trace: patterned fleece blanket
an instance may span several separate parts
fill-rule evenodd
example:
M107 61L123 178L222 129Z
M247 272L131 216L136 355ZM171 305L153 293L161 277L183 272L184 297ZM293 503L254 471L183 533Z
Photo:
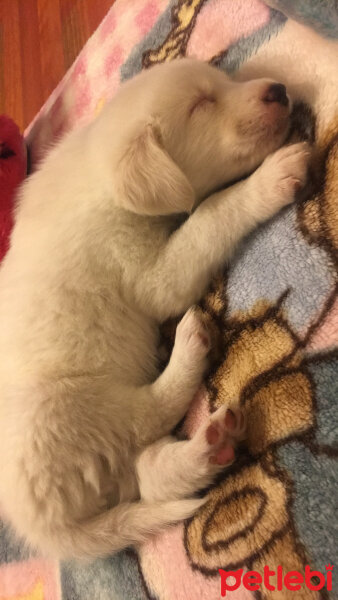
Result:
M26 548L16 541L5 523L0 530L0 600L219 600L223 595L234 600L338 599L337 439L338 351L337 251L338 247L338 41L338 9L336 0L274 0L272 8L257 0L117 0L93 37L26 133L33 165L51 141L70 128L91 119L117 90L120 82L152 64L186 55L213 62L239 80L266 75L286 84L297 103L294 115L294 136L312 140L316 146L311 170L313 183L305 198L256 231L242 246L227 272L213 283L201 306L218 338L212 368L203 390L196 396L182 428L189 437L203 418L228 399L238 395L248 420L248 441L235 462L207 492L208 503L190 520L167 530L144 545L137 554L130 551L87 565L54 562L30 555Z

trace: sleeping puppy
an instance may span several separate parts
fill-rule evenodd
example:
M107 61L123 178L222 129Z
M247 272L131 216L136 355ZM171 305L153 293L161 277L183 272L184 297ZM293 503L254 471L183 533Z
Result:
M304 143L278 149L288 134L290 104L284 87L264 78L240 84L230 81L222 72L201 62L184 59L147 70L122 86L119 92L93 123L64 137L24 185L19 196L10 249L0 270L0 414L2 434L0 440L0 503L4 514L31 546L57 557L97 557L143 541L149 534L170 523L188 517L205 501L195 497L196 491L208 485L223 467L234 460L234 444L243 432L243 414L232 405L219 408L190 441L177 441L169 434L184 415L202 379L210 343L208 332L191 306L200 299L212 276L226 263L240 239L292 201L297 188L305 182L309 150ZM167 368L158 374L158 325L166 319L187 311L176 331L175 345ZM214 192L233 180L241 180L225 190Z

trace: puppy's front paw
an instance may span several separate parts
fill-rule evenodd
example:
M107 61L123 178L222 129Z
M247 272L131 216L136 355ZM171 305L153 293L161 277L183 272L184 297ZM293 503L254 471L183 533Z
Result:
M182 357L188 353L195 357L205 357L210 348L210 335L201 317L198 313L198 310L192 307L185 314L177 326L175 344L177 351L182 352Z
M255 180L256 192L259 196L257 203L257 217L261 220L265 220L277 213L280 209L294 201L297 191L305 185L307 177L307 172L310 155L310 149L307 143L302 142L281 148L273 154L268 156L263 163L255 173Z

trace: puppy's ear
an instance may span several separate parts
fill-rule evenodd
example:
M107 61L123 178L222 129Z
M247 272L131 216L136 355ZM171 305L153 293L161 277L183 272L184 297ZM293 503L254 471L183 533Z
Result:
M140 133L129 144L117 168L117 202L125 208L137 213L152 215L161 215L175 213L190 212L194 203L194 191L185 175L172 159L162 146L159 133L154 125L145 125Z

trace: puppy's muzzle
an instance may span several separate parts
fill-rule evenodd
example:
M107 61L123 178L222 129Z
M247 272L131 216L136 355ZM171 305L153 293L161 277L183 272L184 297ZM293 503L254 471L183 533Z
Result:
M288 106L289 100L287 94L285 85L278 83L269 86L267 90L262 99L266 103L277 103L284 106Z

